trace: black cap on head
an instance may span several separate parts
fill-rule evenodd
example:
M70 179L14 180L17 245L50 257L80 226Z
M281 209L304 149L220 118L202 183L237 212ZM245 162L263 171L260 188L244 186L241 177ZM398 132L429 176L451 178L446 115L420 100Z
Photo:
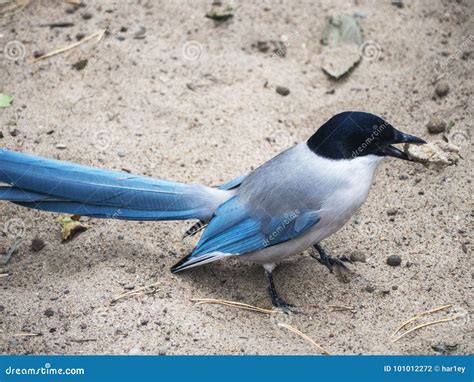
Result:
M420 138L400 132L390 124L374 114L362 112L345 112L335 115L319 128L316 132L307 142L309 148L318 155L331 159L349 159L368 155L389 156L393 156L402 159L408 159L406 155L398 149L390 145L400 143L410 143L421 144L426 142Z

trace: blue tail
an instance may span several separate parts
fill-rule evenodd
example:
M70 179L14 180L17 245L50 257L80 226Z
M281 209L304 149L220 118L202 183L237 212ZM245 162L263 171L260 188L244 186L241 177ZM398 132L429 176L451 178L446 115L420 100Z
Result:
M209 220L218 206L229 197L229 192L200 185L185 184L79 165L61 161L51 160L6 150L0 148L0 182L10 186L0 187L0 200L6 200L27 207L41 210L66 213L101 218L113 218L131 220L175 220L198 219L205 221Z

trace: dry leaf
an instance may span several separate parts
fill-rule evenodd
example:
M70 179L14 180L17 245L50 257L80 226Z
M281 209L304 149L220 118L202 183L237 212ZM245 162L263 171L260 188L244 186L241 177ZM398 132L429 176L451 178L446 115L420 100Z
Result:
M349 73L359 62L361 59L359 48L355 45L345 45L343 46L329 47L325 48L322 60L322 68L324 72L334 79L338 79Z
M63 241L65 241L73 238L75 235L85 231L90 228L90 226L79 221L81 216L75 215L71 216L62 216L56 219L61 223L61 237Z

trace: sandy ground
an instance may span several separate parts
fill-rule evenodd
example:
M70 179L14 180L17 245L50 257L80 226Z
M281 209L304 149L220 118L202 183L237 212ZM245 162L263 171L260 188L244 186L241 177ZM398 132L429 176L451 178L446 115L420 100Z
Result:
M471 246L472 211L471 154L473 46L472 1L406 1L403 9L383 1L262 1L237 5L234 18L219 26L205 16L212 2L104 1L67 13L71 6L62 2L38 1L11 17L0 17L0 45L5 49L0 61L0 90L14 97L12 108L0 109L0 147L112 169L123 169L160 178L215 185L248 171L294 143L308 138L328 117L343 110L363 110L382 115L396 127L432 141L442 137L427 133L426 124L432 115L454 122L454 137L463 157L457 165L440 169L394 160L383 161L366 204L342 230L322 243L331 255L365 254L367 261L351 265L352 275L331 274L306 252L278 266L275 277L282 295L304 313L267 315L214 305L197 305L189 299L201 297L235 300L270 307L261 267L232 261L216 263L173 276L168 269L191 250L196 240L180 240L189 222L134 222L91 220L93 228L69 242L61 243L57 216L0 202L0 252L7 252L18 234L23 238L19 249L0 271L0 349L1 353L127 354L320 354L316 347L277 325L282 322L296 327L335 354L436 354L434 349L466 354L474 350L470 341L472 289ZM320 70L324 51L319 38L329 15L359 13L365 39L373 50L344 80L332 81ZM457 316L455 320L423 328L392 344L388 338L398 325L416 313L449 303L453 308L425 317L421 322ZM88 35L107 27L111 33L98 43L92 41L58 56L31 64L33 55L73 43L78 33ZM274 57L255 48L256 41L283 41L287 48L286 57ZM125 291L157 282L155 293L129 298L110 304L111 299ZM444 80L450 86L447 96L435 96L435 87ZM385 264L389 255L400 255L403 261L397 268ZM47 244L37 253L30 248L35 236ZM49 28L41 25L56 22L73 22L71 27ZM292 91L285 98L274 91L278 84ZM87 58L88 65L80 71L71 66ZM333 311L331 305L348 306L351 310Z

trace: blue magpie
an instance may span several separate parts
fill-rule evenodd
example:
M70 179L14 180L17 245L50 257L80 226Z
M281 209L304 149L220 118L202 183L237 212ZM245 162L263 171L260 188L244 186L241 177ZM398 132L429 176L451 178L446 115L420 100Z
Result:
M343 265L344 258L333 258L327 255L319 243L340 229L366 200L377 165L386 156L409 160L407 156L393 145L402 143L419 144L427 143L418 137L401 132L378 116L364 112L344 112L334 116L326 122L306 141L289 148L252 171L218 187L179 183L41 158L7 150L0 150L0 184L0 200L6 200L28 208L100 218L110 218L134 220L180 220L195 219L199 221L185 234L193 235L204 229L199 241L194 250L171 268L172 273L231 257L263 265L273 306L283 308L290 307L278 294L273 281L272 272L276 263L291 255L299 254L313 245L318 252L320 261L332 270L333 265Z

